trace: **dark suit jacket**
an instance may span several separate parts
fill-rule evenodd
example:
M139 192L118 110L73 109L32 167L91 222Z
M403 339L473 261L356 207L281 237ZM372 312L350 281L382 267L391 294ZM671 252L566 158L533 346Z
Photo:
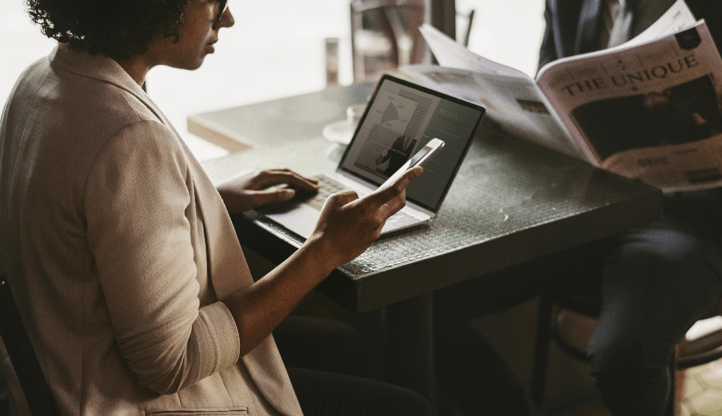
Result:
M593 51L598 49L598 38L601 21L601 7L606 7L604 0L547 0L545 13L546 27L540 51L539 68L556 59ZM685 0L696 18L700 19L704 18L718 47L722 46L722 0ZM644 22L634 21L632 25L632 36L642 32L652 22Z

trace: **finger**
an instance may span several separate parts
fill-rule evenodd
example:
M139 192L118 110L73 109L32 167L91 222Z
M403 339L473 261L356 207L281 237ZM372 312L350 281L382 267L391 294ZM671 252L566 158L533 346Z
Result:
M411 181L419 177L423 172L423 168L419 166L413 168L408 170L396 181L392 184L396 189L400 191L406 188Z
M326 201L326 204L330 204L338 206L343 206L356 200L358 200L358 194L354 191L343 191L330 195Z
M260 189L281 184L287 184L296 188L309 191L318 191L318 180L312 178L308 178L288 169L265 170L259 175L257 184L256 182L257 189Z
M318 191L318 180L301 176L294 172L291 172L286 178L285 182L291 186L304 190L309 191Z
M292 175L307 182L312 183L318 183L318 179L314 178L307 177L296 172L290 169L284 168L279 169L270 169L265 172L267 172L276 175Z
M380 204L384 204L392 199L397 197L403 193L405 199L405 194L404 192L409 183L423 173L423 168L419 167L415 167L407 171L389 186L380 188L375 192L369 195L370 199Z
M256 206L260 206L287 201L293 198L295 194L295 190L283 188L281 189L273 189L257 191L249 191L249 193L252 197L254 201Z
M391 199L379 207L379 212L385 219L385 220L395 214L399 211L406 205L405 190L397 197Z

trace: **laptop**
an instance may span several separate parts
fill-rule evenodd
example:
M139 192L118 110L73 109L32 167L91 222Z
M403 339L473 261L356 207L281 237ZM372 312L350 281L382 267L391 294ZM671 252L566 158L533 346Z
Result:
M313 231L324 201L331 193L350 189L362 196L374 191L413 155L435 137L443 140L445 144L442 150L425 165L423 174L409 184L406 191L407 201L406 206L388 220L382 230L382 235L428 223L434 219L470 146L485 110L480 106L421 86L399 78L386 74L379 81L351 139L335 171L327 173L318 178L321 189L318 194L297 195L292 201L258 209L267 218L307 240Z

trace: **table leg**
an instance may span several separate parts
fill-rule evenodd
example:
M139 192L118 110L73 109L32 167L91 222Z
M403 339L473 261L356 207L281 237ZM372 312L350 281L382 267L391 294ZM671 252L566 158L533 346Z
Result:
M384 377L386 381L408 388L422 395L433 403L435 399L434 388L433 331L433 299L431 294L425 294L384 307L384 330L385 334L384 363Z

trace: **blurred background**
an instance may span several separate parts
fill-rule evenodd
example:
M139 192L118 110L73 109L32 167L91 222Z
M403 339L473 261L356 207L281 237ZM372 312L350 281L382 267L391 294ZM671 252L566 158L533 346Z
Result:
M159 67L150 72L147 80L149 94L175 126L200 160L226 155L227 151L209 143L188 132L186 126L186 116L321 89L326 87L325 38L339 39L339 84L352 83L350 10L348 0L271 0L260 2L230 0L229 7L236 21L234 27L221 31L215 54L207 57L203 66L195 72ZM488 58L521 70L531 75L535 73L539 46L544 26L544 0L456 0L458 14L466 14L473 8L475 13L469 44L471 50ZM0 37L6 40L2 48L2 64L0 68L0 101L4 104L16 79L26 66L49 53L55 43L44 37L26 14L24 0L3 0L0 4Z

